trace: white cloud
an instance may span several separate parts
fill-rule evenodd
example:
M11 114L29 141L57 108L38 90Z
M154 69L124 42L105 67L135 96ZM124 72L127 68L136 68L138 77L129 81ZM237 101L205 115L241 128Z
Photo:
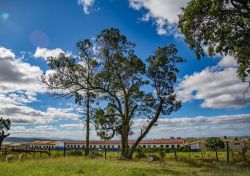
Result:
M141 10L145 9L147 11L146 13L142 19L145 21L149 21L151 19L153 20L157 27L157 33L160 35L175 35L176 37L180 36L179 30L178 29L176 25L178 21L178 15L181 14L181 8L186 6L187 4L190 0L138 0L129 0L130 7L131 7L136 10Z
M58 54L64 53L65 55L65 53L62 49L58 48L54 49L50 49L37 47L37 48L34 55L35 58L42 58L46 60L47 60L48 57L57 57L60 55Z
M171 136L178 137L197 137L220 136L237 136L248 135L250 132L249 124L250 122L250 114L239 114L237 115L226 115L209 117L201 116L196 117L192 118L176 118L168 119L160 118L157 126L153 127L145 139L168 138ZM73 123L71 124L64 124L59 126L47 125L38 125L35 127L29 127L24 124L15 124L10 132L11 136L20 137L33 137L52 138L56 139L61 138L67 138L72 139L85 140L85 130L82 129L83 125L79 123ZM132 128L134 134L128 138L135 139L139 135L142 124L146 123L145 119L135 119ZM96 140L100 139L96 136L96 132L92 129L90 132L90 140ZM118 135L113 139L121 139Z
M89 14L89 8L94 4L95 0L78 0L78 4L83 6L83 9L85 14Z
M5 93L23 90L23 91L30 92L43 92L43 89L41 89L42 85L40 80L41 74L42 76L42 71L39 67L35 66L33 66L28 63L23 62L17 59L14 53L9 49L3 48L5 47L0 47L0 93Z
M164 118L166 119L160 118L157 124L159 124L152 129L146 137L147 138L166 138L172 136L179 137L177 136L184 137L196 137L219 136L235 136L248 135L250 132L249 124L250 122L250 114L240 114L236 115L226 115L209 117L203 116L199 116L192 118L174 118L170 119ZM147 122L143 119L136 119L132 128L135 133L131 138L136 138L140 133L141 126Z
M186 75L179 85L177 94L181 100L185 102L193 100L203 100L201 106L207 108L238 108L242 107L247 106L246 102L250 97L249 92L244 99L243 93L247 86L247 83L243 83L237 76L237 65L233 57L229 56L225 56L218 64L217 66L211 67L206 68L200 72L193 73L192 75Z

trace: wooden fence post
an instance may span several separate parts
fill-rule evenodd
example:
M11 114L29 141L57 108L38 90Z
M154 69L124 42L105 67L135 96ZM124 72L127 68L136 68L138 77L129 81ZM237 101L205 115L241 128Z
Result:
M177 160L177 150L175 148L174 152L176 162Z
M6 157L7 154L7 147L5 145L5 152L4 153Z
M64 156L65 158L66 151L65 146L65 142L64 144Z
M246 150L242 149L242 153L244 161L246 161L246 158L245 151Z
M228 141L226 141L226 145L227 155L227 163L229 163L229 146Z
M232 158L233 161L235 161L234 157L234 153L233 150L231 150Z

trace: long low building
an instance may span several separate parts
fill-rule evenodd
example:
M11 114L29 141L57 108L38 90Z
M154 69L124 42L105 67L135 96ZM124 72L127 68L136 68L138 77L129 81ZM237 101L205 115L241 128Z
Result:
M46 150L50 149L54 150L52 149L60 149L64 147L64 142L60 141L33 141L35 142L30 143L29 148L32 149L36 150L37 149L42 149Z
M182 139L155 139L153 140L142 140L139 144L138 146L145 148L167 148L171 149L178 148L185 145L185 141ZM112 140L110 141L90 141L89 147L91 148L89 149L105 149L103 148L112 149L116 149L116 150L121 148L121 141L119 140ZM65 144L65 148L70 149L78 149L85 148L86 146L86 142L84 141L66 141ZM130 148L135 142L135 140L129 140L128 142Z

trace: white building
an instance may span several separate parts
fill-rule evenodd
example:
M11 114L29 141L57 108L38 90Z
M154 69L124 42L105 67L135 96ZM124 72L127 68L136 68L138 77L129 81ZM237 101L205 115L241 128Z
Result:
M184 140L182 139L156 139L152 140L142 140L139 144L138 146L145 148L166 148L173 149L184 146ZM119 150L121 147L121 141L119 140L113 140L109 141L90 141L90 146L89 144L90 149L101 149L106 148L112 150ZM85 148L86 146L86 142L84 141L68 141L66 142L65 143L65 147L68 149L78 149ZM129 147L130 147L136 142L133 140L129 140L128 143L129 143Z

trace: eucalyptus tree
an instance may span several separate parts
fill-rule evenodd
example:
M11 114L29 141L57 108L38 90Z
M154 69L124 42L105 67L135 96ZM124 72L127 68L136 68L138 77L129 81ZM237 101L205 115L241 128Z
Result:
M95 68L97 64L96 60L92 57L90 57L94 51L92 44L89 40L85 40L77 43L76 45L79 50L79 56L75 57L67 56L62 53L57 57L49 57L47 60L49 66L51 70L44 75L43 80L46 84L49 89L52 90L53 94L65 97L75 97L75 102L84 108L82 108L84 115L86 130L86 140L85 155L89 155L89 148L90 124L93 114L93 106L90 106L94 103L96 95L88 89L87 79L90 80L92 79L95 73Z
M3 140L10 135L10 133L6 134L5 135L5 131L6 131L10 130L11 122L9 119L3 119L1 116L0 121L0 132L1 130L0 137L0 151L1 149Z
M208 48L209 55L213 55L217 53L233 55L239 65L238 72L238 77L244 81L249 81L250 71L250 4L250 0L191 0L188 4L183 10L183 14L179 16L179 27L191 49L194 50L197 57L200 58L205 55L204 48Z
M177 67L178 63L184 62L183 58L177 56L177 48L172 44L163 47L159 47L145 62L135 54L135 44L127 40L126 36L121 34L118 29L111 28L104 30L98 35L92 43L88 40L88 45L93 47L83 47L82 50L85 59L94 61L91 65L95 70L93 76L88 76L83 66L72 58L66 57L50 60L51 67L57 74L49 82L57 87L77 90L78 92L85 91L93 92L99 96L101 109L112 107L112 114L104 111L98 110L95 117L101 117L101 113L106 120L102 121L95 120L97 129L101 135L106 129L111 134L116 134L121 136L121 158L131 159L136 148L142 139L147 135L150 130L157 122L161 115L168 115L177 110L181 107L181 102L176 99L174 88L177 79L176 75L179 71ZM140 134L130 149L128 146L128 137L133 133L132 128L135 119L143 119L147 122L143 126Z
M136 148L142 139L147 135L150 130L156 123L161 114L168 115L180 108L181 104L176 98L174 90L174 84L176 81L176 75L179 70L175 65L185 60L177 56L177 49L172 44L165 47L159 48L147 59L147 68L145 62L135 55L135 44L127 40L127 39L124 35L120 34L119 30L111 28L112 29L103 30L96 38L97 57L100 63L99 71L95 78L94 82L89 82L90 86L94 89L99 91L110 107L111 104L115 111L114 114L116 118L118 118L116 126L111 128L115 130L121 137L121 156L124 158L131 159ZM147 119L147 124L143 126L140 134L130 149L128 146L128 136L133 133L132 126L134 122L133 119ZM114 116L109 115L105 118L113 118Z

